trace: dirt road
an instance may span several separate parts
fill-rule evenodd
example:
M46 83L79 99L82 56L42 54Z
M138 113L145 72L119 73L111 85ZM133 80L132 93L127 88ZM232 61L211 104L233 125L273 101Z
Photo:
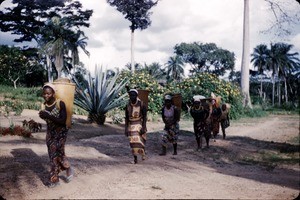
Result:
M299 116L276 115L265 118L255 119L245 119L233 122L227 130L227 139L223 140L220 136L215 142L211 140L211 148L200 151L195 151L196 144L191 121L180 121L181 131L178 147L178 155L172 156L172 149L170 145L166 156L159 156L160 148L160 131L164 125L160 122L148 123L147 159L135 165L130 163L132 159L127 138L123 135L124 125L115 125L108 123L101 127L87 123L80 116L75 117L75 124L69 133L66 151L75 170L75 176L71 183L65 183L62 176L59 187L51 188L46 187L49 167L49 161L45 141L45 132L35 133L32 138L27 139L15 136L0 137L0 195L5 199L121 199L237 199L295 199L299 194L300 173L299 163ZM35 111L26 111L19 117L14 118L15 124L21 123L22 120L32 118L37 120ZM1 117L1 125L5 124L5 119Z

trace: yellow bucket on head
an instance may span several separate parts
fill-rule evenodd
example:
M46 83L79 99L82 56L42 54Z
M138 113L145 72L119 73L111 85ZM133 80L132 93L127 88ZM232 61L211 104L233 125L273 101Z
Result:
M56 99L60 99L61 100L65 103L66 107L67 115L66 126L69 128L71 128L71 120L72 116L74 99L75 89L75 84L70 82L70 80L66 78L58 78L60 79L56 79L53 83L55 86L56 92L55 90L55 95Z
M148 90L138 89L138 98L143 102L147 109L148 111L148 98L150 91Z

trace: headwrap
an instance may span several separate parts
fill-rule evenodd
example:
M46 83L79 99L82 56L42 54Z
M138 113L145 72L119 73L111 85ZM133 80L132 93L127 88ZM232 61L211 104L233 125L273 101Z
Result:
M44 84L43 89L46 87L50 87L55 93L56 89L54 85L55 84L49 83L45 83L45 86Z
M136 92L134 93L138 94L138 91L135 89L131 89L127 92L129 93L132 92Z
M201 101L201 99L205 99L205 97L201 95L197 95L193 96L194 101Z
M163 99L168 100L172 100L172 96L170 95L165 95L165 98Z

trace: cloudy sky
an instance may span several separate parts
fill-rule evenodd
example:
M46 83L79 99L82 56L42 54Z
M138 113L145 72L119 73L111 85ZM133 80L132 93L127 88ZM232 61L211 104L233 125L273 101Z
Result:
M146 63L150 64L153 62L166 63L170 56L174 56L173 51L174 46L182 42L191 42L214 43L219 47L235 53L236 57L236 70L240 69L242 46L243 0L160 0L157 5L150 10L154 13L151 16L152 23L150 27L143 31L137 30L135 33L135 61L142 64ZM97 64L112 69L116 67L121 67L130 62L130 31L129 27L130 23L114 8L108 5L105 0L80 0L85 8L95 10L90 21L90 28L84 30L89 39L87 49L92 54L89 58L82 53L80 58L86 66L90 68ZM274 31L267 34L260 33L269 28L274 20L272 13L264 0L250 0L250 25L251 53L256 45L263 43L268 45L272 42L286 42L294 45L293 52L300 52L300 22L291 27L292 34L287 37L281 38L275 36ZM300 5L294 0L281 0L284 4L284 9L290 12L298 8L298 16L300 16ZM5 43L13 38L10 34L0 33L0 43ZM5 4L0 7L3 8Z

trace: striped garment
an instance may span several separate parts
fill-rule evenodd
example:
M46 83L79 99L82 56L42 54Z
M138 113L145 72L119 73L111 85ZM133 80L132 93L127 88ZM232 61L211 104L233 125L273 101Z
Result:
M130 144L130 146L132 150L132 154L135 156L140 155L145 156L145 148L146 136L146 132L143 133L141 132L142 128L143 120L146 120L143 116L143 111L145 115L146 110L141 100L138 99L136 104L134 105L130 103L127 105L126 110L126 115L128 122L128 136Z

